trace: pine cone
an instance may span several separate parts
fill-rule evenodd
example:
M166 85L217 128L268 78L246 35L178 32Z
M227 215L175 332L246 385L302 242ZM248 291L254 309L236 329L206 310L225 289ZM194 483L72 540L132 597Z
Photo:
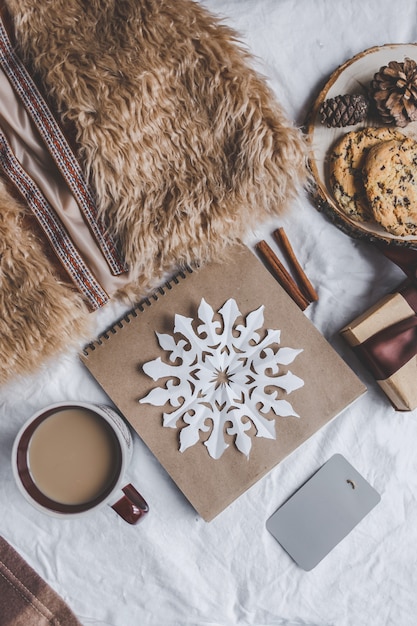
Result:
M371 82L371 95L375 103L377 111L382 118L387 123L394 123L400 127L404 127L411 122L417 120L417 63L411 59L406 58L404 63L393 61L389 62L387 66L383 66L374 76Z
M337 95L335 98L331 98L324 101L319 109L320 121L328 127L343 127L356 124L362 121L366 118L368 111L368 101L365 96L358 94Z

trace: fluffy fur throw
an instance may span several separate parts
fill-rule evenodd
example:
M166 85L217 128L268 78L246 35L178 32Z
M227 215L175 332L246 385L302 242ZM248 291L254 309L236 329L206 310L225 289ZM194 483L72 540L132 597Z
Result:
M27 211L8 193L4 184L0 179L0 333L2 354L0 361L0 380L5 380L14 374L35 370L45 358L53 355L64 346L73 343L74 337L87 335L87 319L84 304L80 295L72 290L56 276L37 238L24 224L24 218Z
M235 34L193 0L4 0L12 20L19 55L37 78L63 126L74 129L79 159L97 197L99 210L108 218L114 235L120 240L133 279L122 295L137 299L158 282L164 274L180 264L206 261L223 256L230 244L240 241L250 227L286 208L306 179L305 148L301 134L288 120L263 79L251 67L250 59L237 42ZM9 250L9 260L1 259L1 313L3 329L8 335L1 361L7 363L7 373L1 368L0 377L33 369L35 352L38 361L58 349L62 329L74 322L79 333L88 314L78 295L48 274L52 266L42 262L35 242L28 233L21 251ZM1 223L10 241L16 240L12 230L17 228L18 209L1 187ZM19 308L19 328L7 329Z

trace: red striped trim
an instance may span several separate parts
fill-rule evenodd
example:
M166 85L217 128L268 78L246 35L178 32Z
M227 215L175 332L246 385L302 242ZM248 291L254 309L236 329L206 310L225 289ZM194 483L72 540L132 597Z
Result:
M42 97L38 89L19 58L14 51L3 23L0 17L0 63L8 78L15 89L36 126L56 164L76 199L82 211L113 274L118 275L125 272L129 269L121 256L103 221L98 215L97 208L91 191L85 180L80 166L54 117Z
M78 288L85 296L93 310L103 306L110 298L97 281L73 244L64 227L39 188L24 170L12 151L5 136L0 129L0 167L4 173L20 192L37 219L56 254Z

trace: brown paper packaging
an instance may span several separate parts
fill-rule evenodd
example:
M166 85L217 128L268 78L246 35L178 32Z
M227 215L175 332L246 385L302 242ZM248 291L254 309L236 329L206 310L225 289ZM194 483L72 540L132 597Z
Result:
M341 330L340 334L353 348L360 345L371 336L395 323L406 319L416 313L400 293L393 293L386 296ZM397 411L411 411L417 407L417 356L415 356L388 378L376 381Z

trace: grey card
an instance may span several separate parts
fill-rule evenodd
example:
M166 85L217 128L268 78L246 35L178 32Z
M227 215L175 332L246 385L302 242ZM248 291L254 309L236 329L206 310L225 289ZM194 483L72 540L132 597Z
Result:
M307 571L312 569L371 511L380 500L380 496L375 490L351 464L340 454L335 454L274 513L267 521L266 526L269 531L300 567Z

